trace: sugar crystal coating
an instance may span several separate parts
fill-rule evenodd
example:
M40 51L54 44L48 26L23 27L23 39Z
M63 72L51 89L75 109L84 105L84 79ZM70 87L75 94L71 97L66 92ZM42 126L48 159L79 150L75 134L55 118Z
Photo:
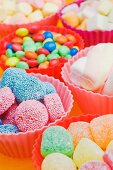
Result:
M0 91L0 115L7 111L11 106L13 103L14 105L15 100L15 96L14 95L9 87L3 87L5 88L1 88Z
M8 133L6 134L13 133L18 133L19 131L17 127L13 125L9 124L3 124L5 125L0 125L0 133Z
M59 169L66 170L76 170L76 166L71 158L68 157L63 154L59 153L53 153L49 155L43 160L41 168L43 170L61 170Z
M56 89L55 88L52 84L48 82L44 82L43 85L45 85L46 93L46 95L54 93L56 93Z
M50 118L51 122L53 122L58 119L67 114L65 113L63 105L60 97L57 93L53 93L53 94L46 95L44 98L44 103L49 113Z
M46 130L44 131L42 139L41 148L41 154L45 157L49 154L56 152L58 152L66 155L70 157L72 156L74 149L72 138L65 128L64 128L60 126L52 126L50 127Z
M48 119L48 113L46 108L41 102L34 100L26 100L28 101L23 101L17 108L15 114L15 120L16 124L20 131L24 132L42 128L43 126L47 125L49 117Z

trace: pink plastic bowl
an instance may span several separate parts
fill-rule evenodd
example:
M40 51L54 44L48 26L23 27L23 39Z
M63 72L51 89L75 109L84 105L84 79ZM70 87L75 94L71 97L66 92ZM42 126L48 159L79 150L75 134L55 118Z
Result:
M92 46L90 45L95 45L99 43L112 42L113 42L113 30L109 31L95 31L97 30L93 31L90 31L77 29L68 24L62 17L62 13L63 9L69 6L70 5L74 4L78 4L80 6L81 3L85 1L84 0L80 0L77 2L75 2L65 6L61 9L59 13L59 17L65 27L77 32L78 33L82 36L85 42L85 47Z
M13 157L17 157L21 158L30 157L32 154L32 148L35 140L41 132L43 129L44 128L48 126L46 126L41 129L38 129L33 131L25 132L26 133L21 132L16 134L0 134L0 152L6 155ZM42 81L46 81L52 83L56 89L56 90L60 97L62 101L64 107L65 113L66 111L66 117L69 114L73 106L73 97L70 90L69 90L67 86L65 86L63 82L61 82L57 79L55 79L46 75L36 74L30 74L38 78ZM62 118L53 123L49 123L52 124L53 124L60 120L62 120Z

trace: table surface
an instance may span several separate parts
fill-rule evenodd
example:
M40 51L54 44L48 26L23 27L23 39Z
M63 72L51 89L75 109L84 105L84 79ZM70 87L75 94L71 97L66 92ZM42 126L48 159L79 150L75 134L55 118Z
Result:
M5 156L1 154L0 155L0 170L36 170L33 164L33 162L31 158L25 159L16 159ZM69 3L74 1L72 0L66 0L67 2L65 3ZM78 112L80 113L79 107L77 110L76 108L76 113ZM61 25L60 21L58 25L61 26Z

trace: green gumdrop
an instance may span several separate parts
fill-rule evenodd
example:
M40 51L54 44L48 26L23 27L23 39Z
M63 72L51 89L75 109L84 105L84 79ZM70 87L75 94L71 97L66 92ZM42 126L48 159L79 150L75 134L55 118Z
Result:
M73 57L69 54L64 57L68 59L72 58Z
M46 56L44 54L40 54L37 58L38 63L41 64L39 63L44 63L46 60Z
M11 49L7 49L6 51L6 55L8 58L13 57L13 51Z
M25 52L23 51L17 51L16 53L16 57L19 58L23 57L25 54Z
M29 69L29 65L25 62L21 61L17 63L16 68L27 69Z
M40 48L42 48L42 42L37 42L35 43L36 49L37 50Z
M59 53L61 56L65 56L69 54L70 53L70 49L66 46L61 46L59 49Z
M56 50L52 51L52 54L58 54L58 49L54 49Z
M74 151L74 147L72 138L71 136L66 129L60 126L52 126L50 127L46 130L45 131L43 134L41 146L41 154L45 157L49 154L56 152L64 154L70 157L72 157Z
M51 54L53 53L49 54L47 57L48 62L49 61L53 59L58 59L60 56L57 54Z

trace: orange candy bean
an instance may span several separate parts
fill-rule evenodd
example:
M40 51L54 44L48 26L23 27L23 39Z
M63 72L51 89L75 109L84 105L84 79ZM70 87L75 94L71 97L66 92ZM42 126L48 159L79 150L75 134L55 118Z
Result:
M34 52L30 51L26 51L25 53L25 57L28 59L36 59L37 58L37 54Z
M14 37L16 38L12 39L12 43L22 44L23 43L23 39L19 37Z
M71 34L67 34L66 37L66 38L74 44L77 43L77 39L72 35Z
M1 55L0 60L1 61L5 63L7 59L7 56L5 55Z
M49 63L50 62L46 61L45 62L40 64L38 68L41 69L47 69L49 65Z
M56 40L59 44L63 44L67 42L67 38L65 36L61 35L62 36L58 36L56 39Z

